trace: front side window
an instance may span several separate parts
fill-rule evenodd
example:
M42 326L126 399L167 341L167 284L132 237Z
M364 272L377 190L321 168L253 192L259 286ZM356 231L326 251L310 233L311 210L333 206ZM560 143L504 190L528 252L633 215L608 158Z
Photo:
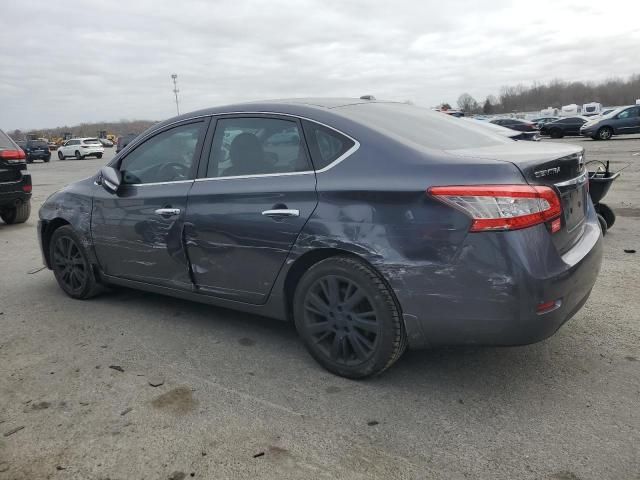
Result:
M152 137L138 146L123 159L120 164L120 170L122 174L123 184L141 184L187 180L192 178L192 167L195 160L196 148L204 129L204 122L198 122L172 128Z
M210 178L287 173L307 171L311 170L300 131L296 121L271 118L245 118L225 118L217 121L206 176Z

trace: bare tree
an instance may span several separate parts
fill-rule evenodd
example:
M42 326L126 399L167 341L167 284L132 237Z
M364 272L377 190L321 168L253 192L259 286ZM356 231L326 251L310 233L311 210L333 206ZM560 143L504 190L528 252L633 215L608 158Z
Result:
M479 111L479 106L476 100L472 96L467 93L463 93L458 99L457 101L459 109L467 113L475 113Z

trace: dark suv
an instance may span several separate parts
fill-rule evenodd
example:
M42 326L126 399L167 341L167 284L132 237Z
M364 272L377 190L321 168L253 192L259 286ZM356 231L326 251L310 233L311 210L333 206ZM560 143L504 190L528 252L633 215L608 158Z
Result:
M51 153L49 149L48 143L42 140L29 140L25 142L22 142L18 145L24 150L26 157L26 162L31 163L35 160L42 160L45 162L49 162L51 157Z
M30 217L30 204L32 185L31 176L26 173L26 156L24 151L0 129L0 217L6 224L23 223Z

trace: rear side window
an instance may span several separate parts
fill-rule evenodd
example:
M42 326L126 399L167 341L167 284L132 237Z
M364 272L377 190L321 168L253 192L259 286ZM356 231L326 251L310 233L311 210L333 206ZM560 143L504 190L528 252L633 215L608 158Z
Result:
M240 117L238 118L225 118L217 120L206 176L210 178L276 174L309 171L310 166L297 121L263 117Z
M311 154L313 163L316 170L320 170L326 167L335 161L351 149L355 145L354 141L334 130L310 121L304 120L303 127Z

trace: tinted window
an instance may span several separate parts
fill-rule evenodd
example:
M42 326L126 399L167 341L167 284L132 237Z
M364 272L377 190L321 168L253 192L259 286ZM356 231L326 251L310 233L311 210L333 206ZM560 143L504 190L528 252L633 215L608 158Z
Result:
M285 173L311 170L298 125L296 121L268 118L248 118L225 118L217 121L206 176L210 178L236 176Z
M27 147L32 148L47 148L48 150L48 145L46 142L37 140L27 141Z
M96 138L88 138L90 139L86 139L82 142L85 144L94 144L101 145L101 142Z
M356 144L354 141L336 131L316 123L304 120L303 123L304 130L311 154L313 163L316 170L320 170L326 167L343 155Z
M120 169L122 173L123 183L132 184L139 184L174 181L184 180L192 178L191 173L198 141L202 133L204 122L200 122L179 126L163 132L147 140L138 146L121 161Z

